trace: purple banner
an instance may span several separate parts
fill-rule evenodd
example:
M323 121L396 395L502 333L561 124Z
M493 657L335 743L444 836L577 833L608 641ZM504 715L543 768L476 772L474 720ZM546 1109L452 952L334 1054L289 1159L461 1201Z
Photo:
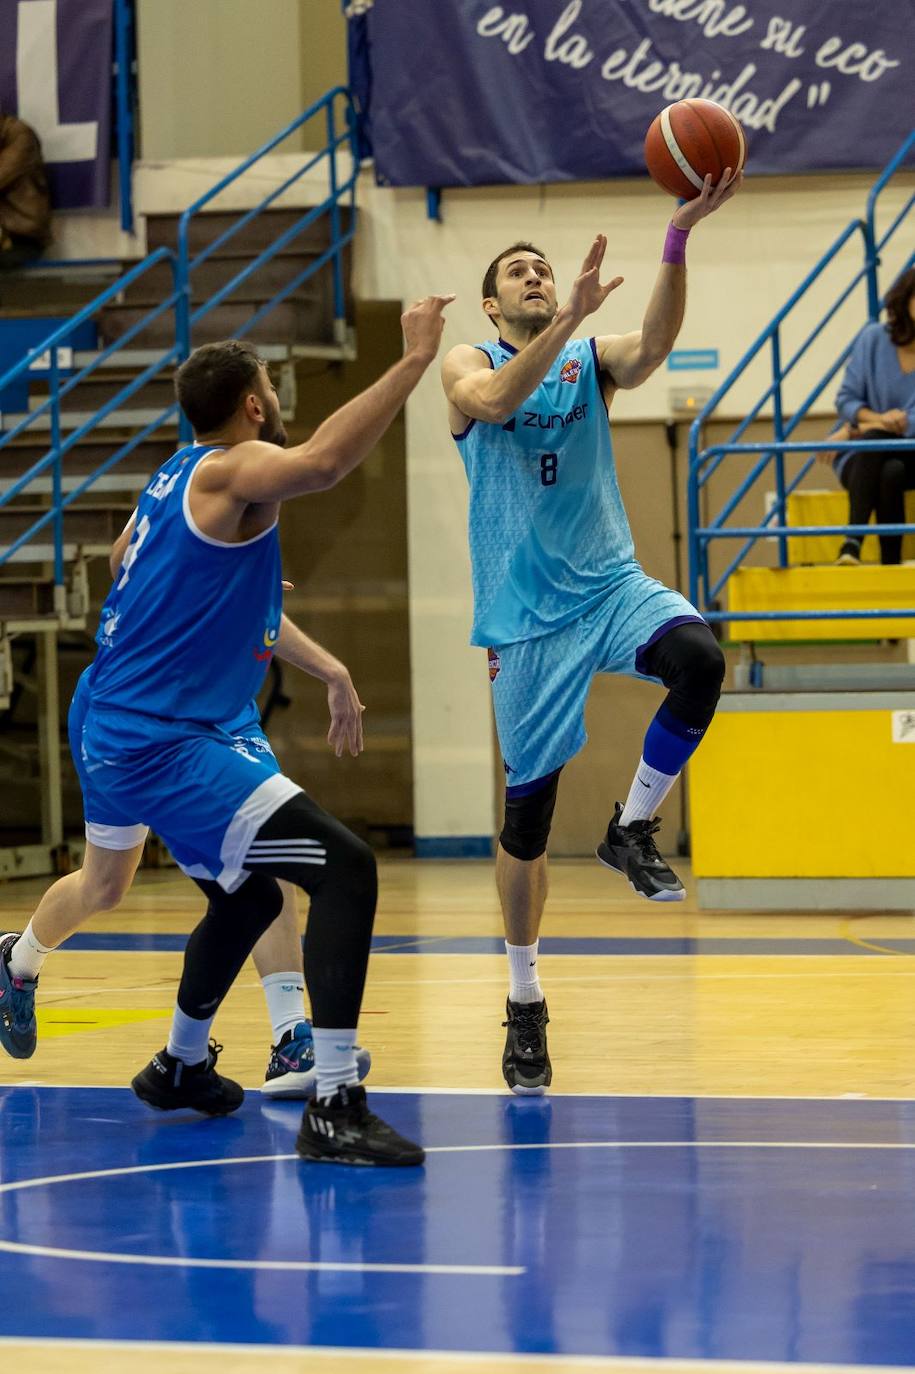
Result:
M0 110L17 114L38 132L47 161L55 209L110 205L110 160L114 0L2 0L0 7Z
M863 3L859 0L745 0L514 0L498 5L488 0L364 0L350 7L353 47L361 29L371 57L371 84L359 92L366 111L379 181L384 184L442 186L594 179L645 174L642 147L648 125L661 108L678 99L699 95L725 105L744 123L749 143L748 169L751 174L882 167L915 124L911 54L915 45L915 3Z

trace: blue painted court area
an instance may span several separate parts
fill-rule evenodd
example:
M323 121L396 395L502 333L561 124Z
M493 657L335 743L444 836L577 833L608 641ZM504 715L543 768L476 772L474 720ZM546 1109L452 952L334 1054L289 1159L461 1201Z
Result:
M649 937L540 937L539 948L540 955L671 956L692 956L699 955L852 956L915 953L915 938L883 938L876 944L861 944L849 939L808 937ZM505 954L504 938L493 936L429 936L386 934L373 937L372 951L379 954L390 953L421 955L438 954ZM63 948L69 951L123 952L184 952L188 936L182 933L81 932L68 939Z
M897 1102L567 1097L529 1099L463 1094L377 1094L375 1104L395 1125L431 1148L425 1169L377 1171L306 1165L291 1157L300 1108L268 1103L252 1092L237 1116L223 1120L151 1115L125 1090L16 1087L0 1095L3 1167L0 1194L0 1335L175 1340L360 1347L887 1364L911 1363L915 1333L915 1104Z

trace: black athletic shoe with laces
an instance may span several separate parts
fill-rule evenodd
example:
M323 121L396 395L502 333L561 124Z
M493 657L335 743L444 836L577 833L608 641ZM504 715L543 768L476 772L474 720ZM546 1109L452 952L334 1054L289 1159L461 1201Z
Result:
M426 1154L420 1146L402 1136L368 1109L365 1090L361 1087L342 1085L331 1100L312 1100L305 1109L296 1143L297 1152L303 1159L316 1161L359 1166L410 1166L422 1164Z
M598 846L596 854L602 864L625 877L636 892L650 900L667 902L684 900L686 894L682 883L660 855L653 838L661 826L660 818L636 821L624 827L618 823L624 807L617 802L605 839Z
M507 1021L501 1024L508 1028L502 1063L503 1076L510 1090L517 1095L542 1095L551 1082L552 1069L547 1047L546 1025L549 1021L545 1000L537 1003L525 1004L506 1000Z
M165 1111L191 1109L212 1116L226 1115L236 1110L242 1103L245 1094L239 1084L218 1074L215 1069L216 1060L224 1047L210 1039L206 1060L190 1067L171 1055L164 1049L156 1054L147 1067L132 1080L132 1089L141 1100L156 1109Z

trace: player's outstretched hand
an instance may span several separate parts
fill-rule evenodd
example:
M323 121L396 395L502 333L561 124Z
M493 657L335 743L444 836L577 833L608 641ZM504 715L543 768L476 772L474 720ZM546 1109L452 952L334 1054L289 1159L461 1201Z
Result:
M444 295L431 295L415 302L401 317L406 352L418 355L430 363L437 354L444 327L443 311L455 298L454 294Z
M690 229L733 197L743 184L743 172L733 174L731 168L726 168L722 177L717 185L713 187L711 175L706 175L702 190L699 195L679 206L672 218L672 224L681 229Z
M361 703L349 673L344 669L341 674L328 683L328 703L331 719L327 740L339 759L346 750L355 758L362 752L364 746L362 716L365 709Z
M604 286L600 281L600 270L607 247L606 235L597 235L583 262L580 274L574 282L566 309L572 312L575 318L580 320L593 313L602 305L610 293L623 283L623 277L616 277Z

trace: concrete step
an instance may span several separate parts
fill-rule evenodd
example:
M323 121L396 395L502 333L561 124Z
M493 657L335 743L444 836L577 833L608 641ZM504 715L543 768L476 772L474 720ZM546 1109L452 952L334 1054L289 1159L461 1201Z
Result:
M106 371L104 375L90 377L79 383L63 400L67 410L90 411L99 409L132 382L137 374L123 369ZM175 399L174 384L170 371L161 376L154 378L123 402L125 409L165 410ZM37 410L47 398L48 387L46 379L40 378L30 383L30 410Z
M159 419L164 410L160 406L153 409L139 406L136 410L124 409L113 411L103 419L97 419L97 410L68 409L61 412L61 429L65 435L93 421L96 429L107 431L126 431L125 438ZM52 421L50 412L32 419L27 432L31 435L50 433ZM6 432L12 431L20 422L34 415L30 412L11 412L3 414L3 427ZM175 419L171 425L177 425Z
M278 255L260 266L226 298L232 303L245 302L261 303L272 298L311 265L323 250L317 247L310 252ZM235 256L216 256L204 262L191 273L193 305L199 305L208 300L255 260L256 254L243 254ZM173 279L170 263L159 263L125 289L122 299L125 304L153 306L173 292Z
M282 302L253 327L248 327L256 308L250 304L220 305L193 326L193 346L237 336L259 343L284 340L289 344L334 344L332 285L321 275L317 285L321 287L320 296L313 292L306 297ZM143 308L129 305L117 306L105 307L100 320L101 336L106 344L119 338L140 321L145 312ZM166 346L174 340L174 322L166 315L155 320L136 336L136 345L144 347Z
M135 492L142 488L149 476L177 450L177 437L172 434L160 439L146 441L139 445L114 468L94 483L89 493ZM71 491L108 458L118 445L114 442L94 441L74 446L64 457L62 483L64 491ZM47 445L17 443L0 449L0 495L47 453ZM26 492L29 497L48 494L52 491L52 478L49 474L33 480Z
M52 581L19 576L0 576L0 621L39 618L51 621L57 619L54 609L54 586Z
M304 208L263 211L228 241L218 254L228 256L260 253L309 212ZM193 217L190 224L189 245L191 254L196 255L242 218L244 211L215 212L203 212ZM150 253L163 246L176 249L180 216L176 214L152 214L147 217L147 246ZM331 242L331 223L329 215L320 216L294 239L286 250L291 256L313 248L323 252ZM341 229L347 231L351 221L351 209L341 205L339 211Z
M79 504L64 510L64 537L66 544L107 549L122 531L134 507L121 503ZM0 508L0 556L21 535L46 513L47 507L15 505ZM48 522L36 536L36 543L53 547L53 522ZM30 549L32 545L25 545L22 552Z

